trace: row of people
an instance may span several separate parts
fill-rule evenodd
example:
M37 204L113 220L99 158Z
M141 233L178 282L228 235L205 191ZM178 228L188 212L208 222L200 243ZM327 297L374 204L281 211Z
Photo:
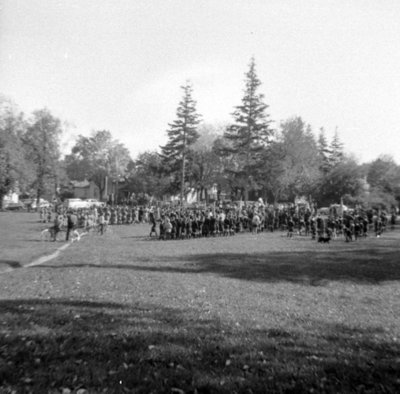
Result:
M150 213L151 230L149 236L158 236L162 239L169 238L173 239L217 235L232 235L239 232L248 231L256 232L265 231L275 231L268 226L267 213L259 209L250 212L214 211L210 210L199 211L175 211L171 210L163 212L161 218L157 220L154 214ZM344 237L346 241L356 240L361 237L366 237L372 230L378 238L387 227L388 217L385 212L375 212L369 217L364 211L345 214L344 216L332 215L327 217L317 214L303 214L287 215L285 221L280 228L286 231L289 238L296 234L309 236L313 239L318 239L322 237L331 238ZM396 219L392 217L390 222L394 223Z
M215 214L203 211L199 213L194 213L190 212L182 212L164 213L158 221L154 214L150 212L150 222L151 224L150 237L155 236L161 239L178 239L202 237L217 236L226 236L233 235L239 232L248 231L257 232L261 230L260 226L261 220L257 214L251 220L245 216L239 216L233 213L229 213L218 212Z
M279 210L262 207L243 207L239 209L222 209L208 208L195 210L166 208L162 209L153 209L149 207L138 207L117 206L113 207L80 209L75 212L77 219L76 227L88 229L98 226L102 232L106 224L128 224L149 221L151 225L150 236L159 235L163 238L184 238L215 235L232 235L239 232L248 231L272 231L276 229L275 224L271 225L271 218L278 218L279 224L278 229L285 230L290 238L295 234L310 236L314 239L321 236L336 237L342 235L348 240L356 239L366 235L373 229L376 235L380 236L386 227L389 220L388 215L384 212L359 210L342 216L336 215L325 216L312 214L310 210L283 209ZM65 208L60 208L58 215L64 215L64 222L68 216ZM44 211L42 216L48 218L48 212ZM396 219L392 215L391 222Z
M118 206L108 206L104 208L95 207L89 208L83 208L75 210L80 219L81 225L84 220L89 221L96 221L100 209L104 214L107 222L112 225L140 223L147 223L149 220L150 207L146 207L140 206L141 207ZM54 215L60 215L58 214L66 215L68 208L63 206L59 206L54 214L52 207L50 208L44 207L39 210L39 221L45 223L49 223L53 221Z

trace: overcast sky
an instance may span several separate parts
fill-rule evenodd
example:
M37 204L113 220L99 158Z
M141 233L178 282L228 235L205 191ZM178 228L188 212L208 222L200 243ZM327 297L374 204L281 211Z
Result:
M330 139L336 127L347 151L353 152L360 161L370 161L382 154L391 154L400 165L400 0L384 0L287 1L281 0L142 0L127 1L97 0L0 0L0 92L10 98L26 113L45 107L69 124L68 128L71 138L79 134L89 135L92 130L107 129L130 149L133 157L146 150L155 150L166 141L166 128L175 118L175 112L182 95L180 87L188 79L192 81L198 110L206 123L229 123L234 106L239 105L244 87L244 74L253 55L271 119L277 128L281 121L293 116L300 116L311 125L316 135L322 126Z

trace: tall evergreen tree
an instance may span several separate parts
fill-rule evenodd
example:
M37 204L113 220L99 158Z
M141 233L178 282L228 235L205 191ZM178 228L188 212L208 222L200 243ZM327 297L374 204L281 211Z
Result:
M317 150L320 163L320 170L325 174L329 171L330 167L330 151L324 128L321 127L317 142Z
M180 180L176 183L180 185L180 198L181 204L183 203L185 179L186 175L185 173L187 156L191 146L195 143L199 136L197 129L200 122L200 116L197 112L196 107L196 103L192 97L193 89L191 83L188 81L185 86L181 87L184 93L183 97L178 106L176 113L177 119L170 124L167 133L169 138L167 144L161 147L161 155L164 164L170 173Z
M248 198L248 190L257 186L257 180L254 176L262 161L262 154L269 143L272 132L270 125L269 115L265 112L269 106L264 103L264 95L258 92L261 82L258 78L256 72L255 60L252 58L249 65L249 69L245 76L245 87L241 105L237 106L233 113L234 123L228 126L224 134L224 143L221 153L234 157L235 167L226 170L231 173L236 182L236 187L240 188L244 193L246 199Z
M330 152L330 162L331 166L334 166L338 164L343 160L344 156L344 148L343 144L340 140L338 132L336 127L336 129L334 135L329 148Z

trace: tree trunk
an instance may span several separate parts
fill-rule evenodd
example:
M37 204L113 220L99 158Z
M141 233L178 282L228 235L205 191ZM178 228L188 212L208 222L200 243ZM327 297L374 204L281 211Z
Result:
M186 151L185 153L186 145L186 135L184 138L183 152L182 155L182 166L181 181L181 185L180 202L182 208L183 206L184 191L185 175L185 165Z
M100 194L102 197L100 198L108 202L108 176L106 175L104 179L104 188L101 187L101 184L99 188L100 190Z
M0 192L0 212L3 208L3 201L4 197L6 194L2 192Z
M40 200L41 199L44 187L43 186L43 179L39 179L38 181L37 194L36 199L36 203L37 209L39 208Z
M180 198L180 202L182 208L183 207L184 189L185 170L185 155L183 155L182 164L181 184Z

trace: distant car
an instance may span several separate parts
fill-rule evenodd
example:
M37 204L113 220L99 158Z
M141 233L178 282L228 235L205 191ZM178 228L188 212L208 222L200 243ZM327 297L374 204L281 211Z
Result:
M105 203L103 202L101 202L96 199L86 199L85 201L89 206L90 207L104 207L105 205Z
M90 205L86 201L79 198L72 198L64 200L63 205L68 209L82 209L90 207L88 206Z
M8 210L17 210L17 211L25 209L25 205L21 202L13 203L15 202L10 202L5 204L4 208Z
M330 214L330 208L328 207L324 207L317 209L317 213L322 216L329 216Z
M47 208L52 207L52 204L48 201L46 200L41 198L39 202L39 204L37 207L37 200L35 199L33 199L31 203L31 207L32 209L36 209L39 208L39 209L43 208Z

